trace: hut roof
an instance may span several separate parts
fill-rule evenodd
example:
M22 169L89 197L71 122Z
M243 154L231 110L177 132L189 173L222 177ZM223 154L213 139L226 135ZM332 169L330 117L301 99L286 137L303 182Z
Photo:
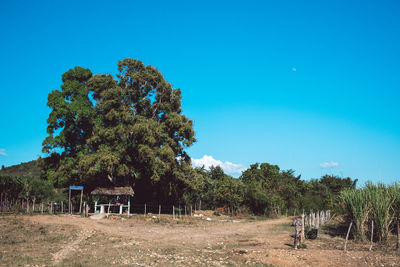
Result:
M134 194L134 192L132 188L130 187L119 187L101 188L99 187L97 188L90 193L93 195L110 195L115 196L126 195L133 196Z

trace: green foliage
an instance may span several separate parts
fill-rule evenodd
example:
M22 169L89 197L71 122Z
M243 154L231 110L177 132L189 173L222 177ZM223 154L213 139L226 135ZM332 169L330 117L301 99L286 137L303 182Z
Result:
M0 171L0 176L4 176L21 177L25 176L30 177L36 177L40 176L41 172L41 171L38 160L34 160L24 163L20 163L20 164L7 167L2 166L1 170Z
M4 176L0 176L0 190L4 195L5 198L9 200L24 199L40 200L40 201L49 199L53 197L54 191L52 184L48 181L43 180L37 177L18 177Z
M265 163L251 165L238 180L226 175L219 166L209 170L191 168L190 158L184 150L195 142L193 122L181 113L181 90L173 88L156 68L144 65L141 61L128 58L118 62L118 74L115 76L103 74L94 74L88 69L76 67L63 73L61 89L52 91L48 96L47 104L51 110L48 119L47 136L43 143L43 152L47 153L47 157L38 161L42 171L40 175L59 189L72 184L84 185L87 192L98 186L132 186L135 191L135 201L140 203L149 202L174 204L183 202L187 204L202 201L204 207L212 208L225 207L233 210L245 205L255 214L276 215L285 209L312 209L319 210L333 207L337 196L342 189L356 186L350 178L343 179L333 176L325 176L320 179L309 182L301 181L299 176L295 176L293 170L282 171L278 166ZM23 194L27 195L34 194L44 198L45 191L35 192L30 183L20 181ZM60 190L59 197L64 194Z
M52 110L48 119L48 136L43 143L43 151L49 154L43 168L47 176L59 187L71 184L84 184L90 187L101 185L130 185L135 187L136 198L145 201L155 197L170 202L182 196L182 188L187 187L188 177L194 177L190 164L190 159L184 150L195 142L192 121L182 114L181 105L181 91L173 88L156 68L144 65L141 61L128 58L119 62L117 78L102 74L92 75L91 71L77 66L63 74L61 90L52 91L48 98L48 105Z
M308 246L304 243L302 243L296 247L298 248L296 249L306 249L307 247Z
M218 167L211 167L209 172L202 170L203 178L205 182L203 189L204 191L200 193L201 197L203 201L203 207L214 209L218 207L226 207L232 209L230 210L236 209L242 204L243 200L243 185L241 181L237 179L231 177L225 174L221 167L217 166Z
M352 221L356 224L354 230L359 238L364 239L365 235L364 225L368 217L369 209L370 211L368 200L368 195L366 190L358 189L351 189L349 188L342 191L340 195L340 199L344 207L345 213L347 216L349 221Z
M300 179L300 176L296 177L292 174L295 172L291 170L285 171L281 171L277 165L271 165L267 163L263 163L261 164L254 164L250 166L250 168L244 171L240 179L244 184L245 188L245 203L254 213L259 214L277 215L279 210L291 207L300 207L300 189L303 183Z
M356 231L356 235L362 239L364 239L367 231L365 225L371 225L372 221L374 221L376 237L381 242L385 242L387 239L390 232L390 226L394 227L394 218L399 215L400 192L400 188L397 183L389 186L379 183L376 185L369 182L362 189L347 189L341 192L340 197L340 204L344 207L343 211L348 221L353 221L356 226L354 231Z
M303 184L302 195L302 207L306 210L325 210L329 209L332 210L337 208L336 205L338 196L341 191L347 188L355 188L358 179L353 180L349 177L345 178L341 178L336 176L329 175L325 175L318 180L314 179L309 182Z
M368 195L368 203L371 209L371 219L373 219L376 227L377 236L379 241L386 241L389 233L389 227L393 220L395 213L393 209L396 199L399 189L397 185L391 186L387 186L383 184L379 183L376 185L368 182L364 189Z

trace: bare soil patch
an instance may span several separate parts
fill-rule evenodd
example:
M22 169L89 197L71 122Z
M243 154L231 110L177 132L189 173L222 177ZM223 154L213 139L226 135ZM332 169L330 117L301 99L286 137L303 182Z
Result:
M290 236L294 231L291 225L291 218L282 218L267 220L260 220L256 217L248 219L234 219L223 216L214 216L210 222L203 217L186 217L175 221L169 216L163 216L159 219L151 216L135 215L130 218L115 216L102 220L94 220L66 215L11 216L0 216L0 266L35 265L58 266L204 266L353 266L399 266L400 257L393 247L378 247L379 251L368 251L369 244L361 244L350 241L347 252L343 252L343 238L330 236L322 233L317 240L306 240L307 249L294 250L292 246L293 240Z

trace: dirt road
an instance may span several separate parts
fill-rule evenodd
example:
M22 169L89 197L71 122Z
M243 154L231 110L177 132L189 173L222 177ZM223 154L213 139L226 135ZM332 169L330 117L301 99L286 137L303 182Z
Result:
M259 266L399 266L400 256L394 252L371 252L365 247L350 243L348 245L350 251L343 252L343 239L322 234L317 240L306 240L307 249L293 250L292 245L290 217L271 220L232 220L228 218L214 217L209 221L199 218L191 218L172 220L169 215L159 219L137 215L130 218L113 217L108 219L98 220L62 215L56 216L45 215L41 216L0 216L0 226L18 225L23 228L19 233L27 232L21 237L28 245L17 246L19 238L14 243L10 241L10 235L14 230L0 232L2 239L5 250L1 252L0 263L11 264L10 258L13 250L20 250L16 257L28 257L18 263L24 264L68 265L99 266L109 265L150 266L240 266L244 265ZM8 239L4 239L2 235L7 235ZM11 238L18 235L17 231ZM30 233L33 238L28 238Z

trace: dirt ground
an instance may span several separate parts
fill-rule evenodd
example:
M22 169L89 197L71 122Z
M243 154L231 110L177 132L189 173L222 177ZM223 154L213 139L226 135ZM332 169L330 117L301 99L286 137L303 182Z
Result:
M306 249L293 250L293 229L290 225L292 218L266 219L262 220L256 217L243 219L234 219L222 216L211 217L211 222L204 217L188 217L176 220L167 215L163 216L159 219L152 216L134 215L129 218L116 216L101 220L95 220L67 215L8 215L0 217L0 266L112 266L241 266L245 265L256 266L400 266L400 254L394 251L394 246L374 248L369 252L369 244L361 244L350 241L348 245L348 251L343 251L344 240L340 237L334 237L321 233L317 240L306 240Z

